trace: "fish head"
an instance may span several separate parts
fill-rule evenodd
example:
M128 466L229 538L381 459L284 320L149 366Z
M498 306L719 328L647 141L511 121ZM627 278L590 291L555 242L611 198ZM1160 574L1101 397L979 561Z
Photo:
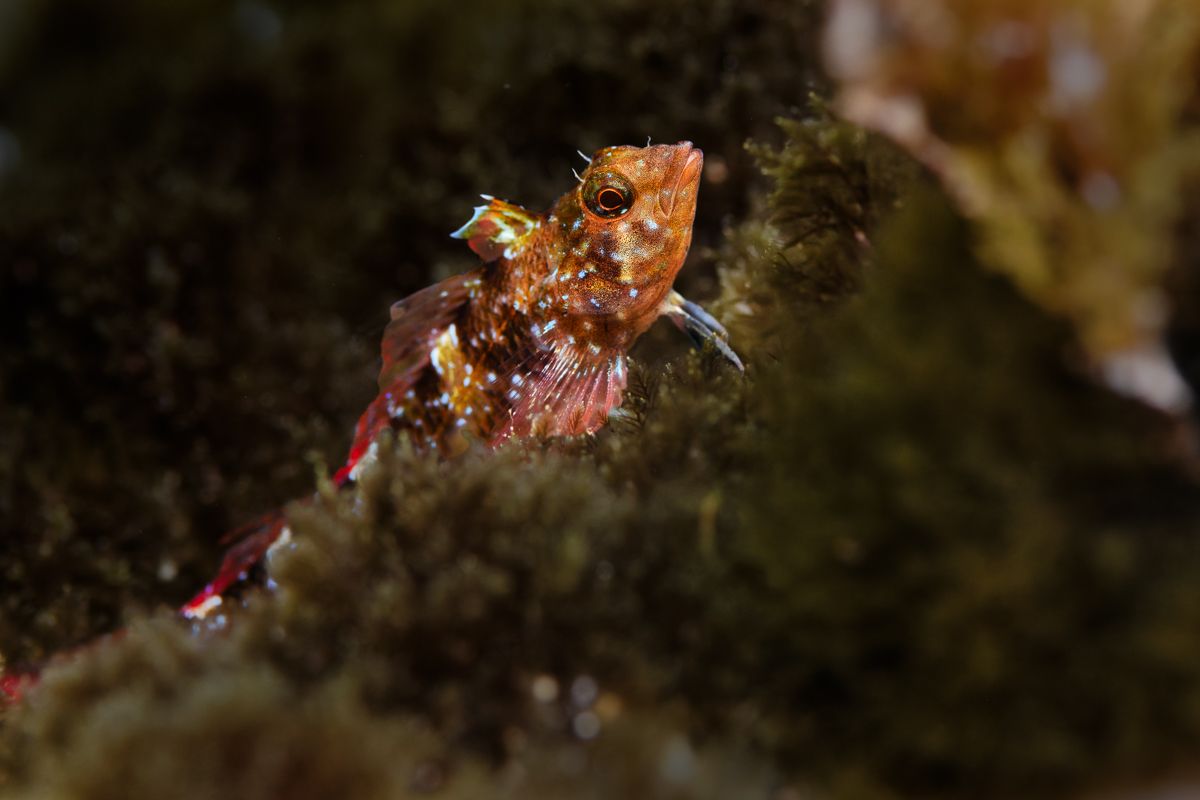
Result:
M704 154L687 140L673 145L607 147L595 152L577 187L562 197L552 213L559 227L554 291L561 306L571 315L616 317L643 329L656 317L687 254L690 244Z

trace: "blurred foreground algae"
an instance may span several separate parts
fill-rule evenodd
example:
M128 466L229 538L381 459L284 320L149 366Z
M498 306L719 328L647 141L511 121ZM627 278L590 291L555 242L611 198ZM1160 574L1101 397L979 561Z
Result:
M825 40L828 67L840 83L838 108L852 120L888 134L937 172L967 215L976 221L982 262L1010 276L1035 301L1073 321L1087 350L1098 356L1155 342L1171 308L1162 280L1170 261L1170 230L1181 212L1180 193L1184 180L1200 174L1200 128L1188 110L1200 93L1200 12L1191 0L1059 0L1050 4L1025 0L981 0L969 3L898 0L833 0Z

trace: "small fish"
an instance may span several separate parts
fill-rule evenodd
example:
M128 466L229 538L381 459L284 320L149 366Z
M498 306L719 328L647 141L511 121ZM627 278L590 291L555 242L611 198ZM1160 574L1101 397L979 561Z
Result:
M487 195L470 220L455 232L484 261L480 267L426 288L394 304L383 338L379 393L359 419L346 463L332 477L336 486L349 486L375 458L377 436L385 429L406 432L418 448L450 455L463 451L471 439L495 446L512 437L585 434L597 430L621 402L627 379L627 352L658 317L666 315L698 342L710 342L741 370L720 323L671 288L690 246L703 160L703 153L686 141L673 145L607 147L594 153L577 184L542 215ZM181 610L188 618L204 618L288 532L283 514L275 511L231 534L234 542L214 580Z
M712 343L739 371L742 367L720 323L671 288L690 247L703 155L687 141L672 145L608 147L595 153L576 185L540 216L491 196L453 236L463 239L484 263L475 270L443 281L394 304L383 338L379 393L358 420L348 458L332 478L336 486L349 487L375 458L376 437L384 430L405 431L418 448L453 456L472 439L496 445L514 436L584 434L598 429L621 402L626 383L626 356L633 343L658 317L666 315L698 343ZM201 620L222 604L223 595L244 580L272 549L291 538L283 512L275 510L226 536L231 545L214 579L180 610L185 617ZM0 672L0 699L17 700L37 679L37 671Z

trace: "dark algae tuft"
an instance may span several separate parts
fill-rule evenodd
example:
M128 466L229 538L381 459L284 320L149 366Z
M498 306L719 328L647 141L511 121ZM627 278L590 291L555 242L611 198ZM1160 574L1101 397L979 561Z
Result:
M124 626L127 631L51 666L34 692L0 716L0 797L271 797L757 798L1081 797L1193 774L1200 727L1200 502L1189 421L1110 390L1093 369L1107 300L1075 306L1016 277L1020 251L995 249L999 229L1017 230L1037 267L1058 252L1073 257L1058 289L1091 285L1079 234L1098 220L1057 193L1065 177L1020 149L1028 117L965 92L979 72L941 69L925 50L908 76L940 138L958 148L1009 133L981 174L1029 203L982 216L912 144L842 122L815 61L822 9L798 3L518 3L510 13L485 4L126 3L118 10L76 0L17 4L20 34L0 35L0 562L0 655L15 667ZM646 137L694 140L707 154L691 264L680 273L683 293L710 301L747 365L743 378L710 349L692 352L653 330L633 352L624 404L607 426L584 438L524 438L441 461L402 436L382 439L378 460L344 493L320 476L344 453L357 414L373 394L374 350L392 300L473 265L449 234L484 191L547 205L561 189L575 151ZM1176 235L1129 279L1176 292L1162 327L1185 332L1194 318L1196 238L1179 215L1196 147L1185 131L1200 94L1161 56L1159 110L1154 141L1171 141L1177 182L1139 183L1132 214ZM290 509L295 546L271 558L275 586L194 627L169 614L215 566L221 529L315 487L317 499ZM5 135L20 144L13 168L3 167ZM1054 236L1052 210L1080 225ZM1182 333L1173 342L1182 365L1190 352ZM1006 3L978 3L981 20ZM1144 252L1141 230L1124 257Z

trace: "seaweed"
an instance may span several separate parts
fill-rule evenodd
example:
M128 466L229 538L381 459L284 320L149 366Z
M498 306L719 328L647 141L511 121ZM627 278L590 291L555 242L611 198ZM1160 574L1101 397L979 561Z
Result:
M1198 91L1194 72L1200 52L1200 21L1191 2L1162 0L1130 5L1119 0L1067 0L1047 6L1016 0L987 0L961 8L939 1L921 7L893 0L834 0L826 40L831 69L841 82L838 106L852 121L886 132L938 173L965 213L976 221L980 260L1011 277L1035 302L1074 321L1085 350L1097 358L1158 339L1171 308L1162 283L1170 260L1169 233L1180 212L1181 184L1200 169L1200 138L1187 109Z

